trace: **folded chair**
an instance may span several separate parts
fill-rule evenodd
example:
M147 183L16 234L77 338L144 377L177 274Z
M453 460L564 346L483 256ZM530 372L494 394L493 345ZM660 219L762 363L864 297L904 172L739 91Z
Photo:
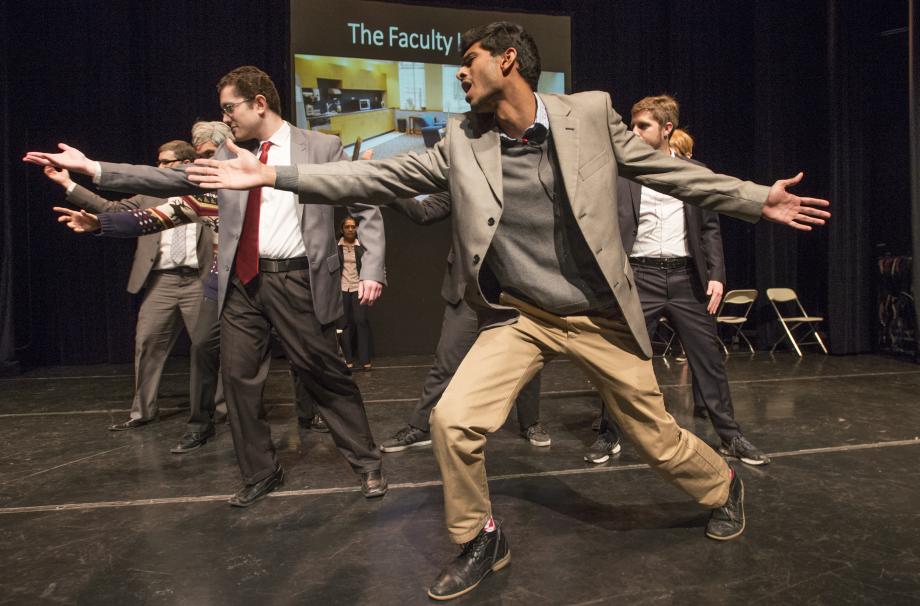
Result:
M818 344L824 353L828 353L826 348L818 332L818 325L823 321L824 317L808 315L802 306L794 290L787 288L768 288L766 293L769 300L785 333L774 343L771 349L771 354L779 344L779 343L788 338L799 357L803 356L800 346L810 344ZM804 339L814 334L815 341L801 341L795 338L794 333L800 327L805 327L800 333L799 339ZM800 315L783 316L777 303L787 309L791 309Z
M725 294L717 314L716 320L719 326L725 325L731 329L728 344L744 341L753 355L755 352L752 344L743 332L743 327L758 296L758 291L754 289L748 290L732 290ZM720 340L724 353L729 356L729 351L724 340ZM729 315L725 309L726 305L730 306L729 311L737 315Z

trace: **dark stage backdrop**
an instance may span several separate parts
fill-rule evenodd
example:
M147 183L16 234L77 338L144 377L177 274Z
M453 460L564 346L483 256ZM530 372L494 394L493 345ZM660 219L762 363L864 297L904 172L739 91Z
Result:
M906 32L907 2L883 0L871 3L812 0L753 2L637 0L564 2L537 0L445 2L430 0L424 4L509 11L564 12L572 16L574 90L606 89L622 115L641 96L666 91L679 97L683 123L697 139L697 157L716 170L765 183L806 170L802 193L833 198L835 218L829 227L805 236L767 224L749 225L726 218L723 222L729 288L788 286L798 289L809 311L827 315L832 350L837 353L863 352L873 348L875 282L872 269L878 243L898 254L910 250ZM16 352L0 349L3 360L15 357L28 364L124 362L131 360L136 300L124 291L134 243L71 235L54 222L50 207L64 196L35 169L17 161L25 149L49 149L61 139L100 158L148 164L162 141L185 137L196 118L217 119L215 83L221 74L242 63L258 64L272 74L287 104L290 91L287 1L227 0L120 4L60 2L50 11L38 11L26 3L4 3L3 96L0 106L6 155L2 179L0 245L12 238L12 252L0 247L0 346L8 342L15 323ZM389 287L372 316L378 353L431 353L436 341L441 310L438 289L447 247L447 224L419 229L387 210ZM769 343L774 331L764 301L757 313L761 343Z

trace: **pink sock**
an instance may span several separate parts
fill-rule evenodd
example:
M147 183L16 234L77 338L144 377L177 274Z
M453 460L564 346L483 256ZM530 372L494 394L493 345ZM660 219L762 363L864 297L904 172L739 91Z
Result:
M492 518L491 514L484 528L485 533L486 532L491 532L495 531L496 527L493 517Z

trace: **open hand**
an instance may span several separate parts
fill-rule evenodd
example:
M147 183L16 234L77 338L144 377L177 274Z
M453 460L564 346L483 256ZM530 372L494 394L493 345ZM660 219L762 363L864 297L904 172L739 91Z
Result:
M193 165L189 165L186 169L190 181L194 182L207 189L224 189L247 190L264 186L271 187L275 182L275 172L273 167L260 163L254 154L240 147L228 140L225 145L230 152L237 154L237 157L229 160L197 159Z
M371 280L360 280L358 284L358 294L359 304L363 305L372 306L382 293L383 287L381 283Z
M66 169L75 172L88 175L92 175L94 170L94 163L90 160L79 150L60 142L58 146L62 151L58 153L51 153L30 151L23 157L23 161L43 166L51 166Z
M43 169L44 174L52 181L60 185L66 189L72 182L69 171L63 168L59 169L53 166L45 166Z
M776 181L770 190L762 211L762 216L770 221L787 225L798 230L811 231L813 225L823 225L832 214L822 209L829 206L829 202L823 199L800 197L788 192L786 189L797 184L803 179L803 173L799 172L794 178Z
M58 218L59 222L66 223L69 228L78 233L88 233L97 231L101 229L100 221L96 215L89 213L84 210L77 211L61 207L54 207L53 210L62 214Z

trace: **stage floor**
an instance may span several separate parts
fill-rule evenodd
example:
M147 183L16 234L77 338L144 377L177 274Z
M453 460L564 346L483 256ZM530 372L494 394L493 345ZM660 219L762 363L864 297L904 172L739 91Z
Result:
M774 457L771 466L745 468L747 530L740 540L722 544L703 537L707 514L641 464L628 441L620 456L599 467L582 462L582 454L595 438L590 426L598 404L589 384L570 362L552 362L544 374L541 415L553 439L551 448L533 448L518 435L514 415L489 441L487 453L494 512L504 522L513 555L511 567L490 577L455 604L918 604L920 593L920 366L880 356L831 357L810 353L802 361L789 355L732 356L727 363L737 418L750 440ZM391 490L383 500L367 501L359 493L358 480L335 450L329 435L298 430L284 361L277 361L266 391L272 428L287 480L283 489L245 511L227 506L226 499L240 484L228 427L220 424L217 439L184 457L168 453L183 431L185 411L177 406L187 398L187 359L171 360L161 388L161 421L138 430L111 434L106 426L126 419L133 383L130 366L46 368L0 382L0 604L172 605L431 604L424 592L443 564L458 552L443 531L440 480L430 448L383 455ZM357 375L378 442L404 425L420 391L430 358L377 359L374 371ZM656 359L655 364L669 408L681 424L716 444L709 421L693 417L686 365Z

